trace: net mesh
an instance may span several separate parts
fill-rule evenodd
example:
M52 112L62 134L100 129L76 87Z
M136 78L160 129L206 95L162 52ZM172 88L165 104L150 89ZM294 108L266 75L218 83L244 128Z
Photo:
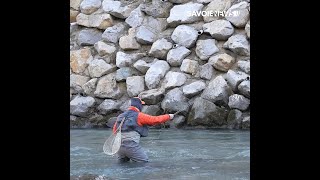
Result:
M113 155L117 153L120 148L121 144L121 127L125 118L124 117L120 124L117 130L116 129L116 133L112 133L105 142L103 148L103 152L108 155Z

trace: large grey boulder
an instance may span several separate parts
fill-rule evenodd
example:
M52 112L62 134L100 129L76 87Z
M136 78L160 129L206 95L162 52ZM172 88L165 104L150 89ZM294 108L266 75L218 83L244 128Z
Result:
M146 73L145 77L146 87L147 85L148 89L152 89L157 88L157 87L160 83L160 81L165 75L169 70L170 68L169 64L165 61L161 60L159 60L154 63L154 65L153 63Z
M145 2L145 3L141 5L141 11L145 12L148 15L157 18L167 18L169 15L170 11L172 7L173 6L171 2L159 0L153 0L150 2Z
M140 75L140 72L135 69L136 68L128 67L123 67L119 69L116 72L116 81L120 82L122 81L126 81L127 78L132 76L136 76Z
M196 55L202 60L208 60L210 57L211 56L219 51L218 47L216 45L216 40L214 39L207 39L205 40L198 40L196 44Z
M227 14L233 14L229 16L226 16L226 19L232 23L235 26L239 28L241 28L245 27L245 26L248 21L250 17L250 14L248 9L250 5L250 4L244 1L241 2L236 4L235 4L228 9Z
M118 23L110 27L106 28L107 29L103 32L102 37L103 40L114 43L117 43L120 37L125 33L128 28L128 26L123 22L119 23Z
M101 5L101 0L83 0L80 4L80 8L81 12L86 14L90 14L98 10Z
M161 114L161 110L159 106L157 105L145 105L142 107L142 111L140 112L142 112L149 115L156 116L160 115Z
M241 127L242 116L242 112L237 109L232 109L229 113L228 115L227 122L229 128L234 129L240 129Z
M244 96L238 94L234 94L229 97L229 102L228 104L230 108L235 108L243 111L247 109L249 107L250 103L250 99L245 98Z
M156 58L162 59L166 59L168 51L172 48L173 44L167 40L163 38L158 40L153 43L149 52L149 55Z
M92 96L94 96L94 93L96 86L98 78L94 78L90 80L84 84L83 85L83 89L85 94Z
M121 104L121 102L115 100L109 99L105 99L97 108L97 110L101 113L99 114L103 114L103 115L111 113L116 110L119 110L119 108Z
M169 51L167 55L167 62L172 66L180 66L182 62L191 52L190 50L183 46L179 46L176 48L174 48Z
M100 78L97 84L96 90L94 93L95 96L100 98L104 98L117 99L121 97L126 91L126 87L121 84L117 83L115 77L116 73L114 72L109 74L108 74Z
M245 28L246 33L249 39L250 37L250 20L249 20L246 25Z
M234 92L238 90L238 86L242 81L247 80L251 77L250 76L243 72L239 71L237 71L229 70L225 76L225 80L226 79L228 83L231 87Z
M190 12L199 11L201 11L204 5L199 3L196 3L190 2L185 4L177 5L173 6L170 11L170 15L167 19L168 24L172 26L176 26L180 24L185 24L192 23L198 21L202 19L202 16L194 16L190 15Z
M113 21L112 17L108 14L107 13L95 14L88 15L81 13L77 15L76 20L77 24L87 27L92 27L100 29L105 29L112 26L113 25Z
M244 71L245 73L250 74L250 61L246 61L240 60L237 62L237 64L240 70Z
M199 64L198 61L188 59L184 59L181 65L180 70L183 72L188 73L192 75L194 75L198 72L199 68Z
M218 12L223 12L228 10L231 6L231 3L235 0L212 0L204 9L204 11L211 12L214 14L212 15L203 17L205 23L206 22L210 22L215 20L222 19L225 17Z
M98 41L98 42L94 44L94 47L100 56L111 55L115 54L116 50L117 50L115 46L116 45L114 45L110 43L106 43L102 41Z
M207 63L201 66L199 66L199 74L200 78L207 80L210 80L214 74L214 70L211 64Z
M180 25L176 27L171 36L171 38L174 42L178 44L186 47L189 48L195 45L195 43L198 37L198 32L194 27L185 25Z
M83 85L89 81L90 79L89 77L76 74L71 74L70 77L70 87L74 89L80 93L82 91Z
M125 22L131 27L135 28L141 25L142 25L143 20L145 16L143 12L141 10L141 5L139 6L135 9L132 11L131 12L128 18L126 18Z
M141 44L151 44L156 40L156 36L157 38L156 32L153 31L149 28L145 26L139 26L138 28L137 26L136 34L136 38L137 42L139 42Z
M204 88L205 90L206 84L204 82L200 81L196 81L192 83L191 83L188 85L184 86L182 90L183 90L184 95L189 98L199 94Z
M223 54L217 54L213 56L211 56L208 62L210 64L216 69L223 72L227 72L234 64L235 62L235 58L225 53L221 53Z
M225 20L216 20L209 23L204 24L203 27L204 32L206 32L210 34L214 39L219 40L226 40L234 33L234 29L232 25L229 21Z
M225 80L222 76L218 76L211 81L210 81L208 85L201 95L202 99L206 99L218 105L222 105L226 106L227 105L229 100L229 96L233 94L232 90L231 89Z
M144 101L145 101L146 104L156 104L160 102L161 102L164 97L165 89L152 89L145 91L141 92L138 96Z
M89 46L93 45L97 42L101 40L102 36L102 32L98 30L95 28L88 28L80 31L78 35L77 42L80 46Z
M131 97L135 97L145 90L145 84L144 77L142 76L131 76L126 79L127 92L130 98Z
M90 114L89 113L90 108L94 106L95 104L95 99L92 97L88 97L76 96L70 103L70 114L83 117L85 117Z
M190 125L195 126L200 125L218 127L227 123L226 120L227 120L228 112L226 109L218 107L213 103L200 97L198 97L194 102L187 119L187 123Z
M139 71L144 74L146 74L146 73L150 67L157 59L155 59L146 57L141 59L140 59L133 64L133 68L134 67ZM145 60L148 59L154 59L150 62Z
M70 8L73 8L75 10L79 10L80 8L80 3L83 1L81 0L70 0Z
M243 95L248 98L250 98L250 80L245 80L241 82L238 87L239 93Z
M120 37L119 41L119 45L121 49L126 50L136 50L141 48L141 45L137 42L135 38L136 30L137 29L131 28L128 31L128 35Z
M250 46L249 42L246 37L246 36L241 34L237 34L232 36L224 43L223 47L230 50L235 53L239 55L246 56L250 56Z
M93 59L89 64L88 69L89 73L92 78L99 77L110 73L116 71L116 66L114 65L109 64L104 61L105 60L99 59Z
M85 48L78 50L74 50L70 51L70 65L72 72L77 73L83 73L87 67L89 62L93 59L91 52L89 48Z
M116 17L121 19L125 19L130 16L130 13L139 6L139 1L131 3L131 4L124 3L123 1L107 0L103 0L102 5L102 9L106 12Z
M244 129L250 129L250 115L245 117L244 117L241 123L241 128Z
M186 82L187 78L185 74L184 73L169 71L166 75L164 81L164 88L167 89L168 89L181 86Z
M189 106L188 99L186 98L181 90L180 91L178 87L167 92L161 104L161 108L165 110L169 113L173 113L179 111L181 111L182 114L186 115L190 107Z
M119 51L116 54L116 66L120 68L124 67L128 67L135 63L136 61L146 55L144 54L146 53L127 53Z

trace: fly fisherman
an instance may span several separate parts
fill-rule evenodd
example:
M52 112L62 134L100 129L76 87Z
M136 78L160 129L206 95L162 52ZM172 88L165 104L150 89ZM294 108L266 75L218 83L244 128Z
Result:
M148 156L142 148L139 143L140 141L140 137L144 137L148 136L148 126L151 126L163 123L169 120L173 120L174 114L168 114L156 116L152 116L141 112L142 108L142 104L146 104L139 97L135 97L131 99L131 105L128 110L119 115L116 122L113 127L113 133L116 133L116 130L120 124L121 121L124 117L125 119L121 128L121 135L122 139L121 146L118 152L118 158L120 162L126 162L131 160L137 162L148 162Z

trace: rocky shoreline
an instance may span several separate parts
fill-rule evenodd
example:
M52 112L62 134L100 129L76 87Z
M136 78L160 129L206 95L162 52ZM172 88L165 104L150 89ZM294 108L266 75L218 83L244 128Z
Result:
M250 129L250 0L119 0L70 0L70 128L108 128L114 121L116 116L128 108L130 97L140 96L146 103L142 111L152 115L182 111L172 121L154 128L164 127L188 129L195 128ZM200 11L213 12L221 12L216 16L196 16L187 13Z

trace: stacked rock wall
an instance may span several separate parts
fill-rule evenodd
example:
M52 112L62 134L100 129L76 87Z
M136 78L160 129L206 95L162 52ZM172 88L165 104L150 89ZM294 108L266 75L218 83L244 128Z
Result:
M189 127L203 127L245 129L250 129L250 1L227 0L98 0L70 0L70 122L71 128L105 127L113 121L117 115L128 108L130 97L140 96L146 103L142 111L152 115L182 111L168 124L174 128Z

